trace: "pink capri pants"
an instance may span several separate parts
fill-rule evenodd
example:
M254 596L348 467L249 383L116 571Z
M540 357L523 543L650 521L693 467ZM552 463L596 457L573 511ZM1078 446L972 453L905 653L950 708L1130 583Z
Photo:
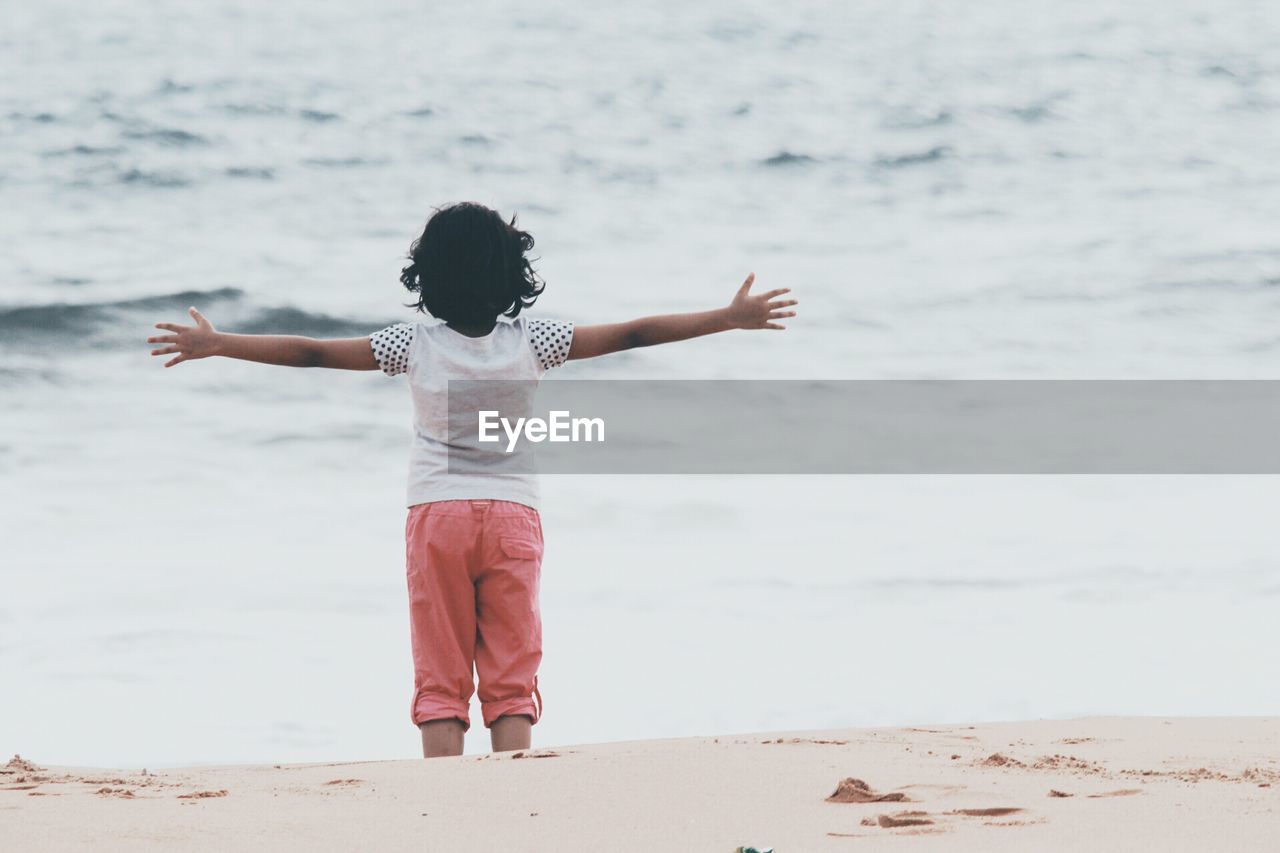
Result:
M414 725L433 720L456 718L469 728L469 702L475 689L474 668L486 728L503 715L528 715L535 724L541 714L541 697L537 689L537 672L541 658L541 625L538 596L543 539L539 513L529 506L501 500L452 500L411 505L406 522L406 555L412 647L415 674L411 716Z

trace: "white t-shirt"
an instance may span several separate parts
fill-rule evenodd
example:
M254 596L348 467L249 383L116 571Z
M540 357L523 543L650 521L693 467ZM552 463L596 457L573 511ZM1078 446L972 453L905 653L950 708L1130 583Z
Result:
M407 488L407 505L437 501L482 499L507 500L537 508L539 493L536 474L530 473L462 473L449 470L448 380L525 380L537 382L548 369L564 364L572 343L573 323L520 317L511 322L500 320L490 334L476 338L466 336L441 323L397 323L370 335L371 347L381 370L388 375L408 374L414 409L414 429Z

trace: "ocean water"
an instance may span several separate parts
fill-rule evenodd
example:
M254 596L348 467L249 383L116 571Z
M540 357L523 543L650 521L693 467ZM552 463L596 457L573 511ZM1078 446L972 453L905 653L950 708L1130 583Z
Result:
M228 331L357 336L411 316L396 278L403 254L434 205L471 198L513 213L535 234L548 287L533 314L585 323L721 305L750 270L764 287L792 286L804 304L787 333L737 333L564 367L575 378L1280 378L1280 12L1273 3L817 3L477 3L455 10L392 2L154 4L14 3L0 42L0 677L0 750L52 763L143 765L408 757L416 754L403 567L403 488L411 418L405 379L202 360L165 371L143 341L156 321L182 322L190 304ZM1263 477L552 477L544 483L544 718L535 731L540 745L760 730L1106 714L1275 714L1280 600L1279 482Z

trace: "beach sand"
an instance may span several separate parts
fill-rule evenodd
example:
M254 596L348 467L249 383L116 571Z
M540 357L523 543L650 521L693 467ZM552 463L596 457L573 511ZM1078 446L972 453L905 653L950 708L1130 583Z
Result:
M0 847L6 850L172 850L707 851L730 853L741 845L784 852L924 849L954 851L1267 850L1280 848L1280 718L1172 719L1150 718L1091 718L1076 720L742 735L550 748L493 756L327 764L208 767L157 771L40 767L37 756L12 759L0 775Z

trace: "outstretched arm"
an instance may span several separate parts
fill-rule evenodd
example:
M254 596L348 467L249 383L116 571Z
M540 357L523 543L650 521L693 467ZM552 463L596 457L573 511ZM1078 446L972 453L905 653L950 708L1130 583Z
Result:
M373 370L378 368L368 337L340 339L323 339L286 335L249 335L218 332L193 306L188 312L196 323L195 327L166 323L156 323L155 328L169 331L174 334L149 337L146 342L169 345L151 351L153 356L177 353L163 366L170 367L185 361L218 356L276 365L296 367L320 367L354 370Z
M795 316L796 312L783 309L799 304L797 300L777 300L781 296L790 292L789 288L776 289L753 297L749 292L755 278L753 272L746 279L728 306L718 309L693 313L653 316L615 324L580 326L575 328L568 360L596 357L632 348L668 343L735 329L785 329L779 320Z

